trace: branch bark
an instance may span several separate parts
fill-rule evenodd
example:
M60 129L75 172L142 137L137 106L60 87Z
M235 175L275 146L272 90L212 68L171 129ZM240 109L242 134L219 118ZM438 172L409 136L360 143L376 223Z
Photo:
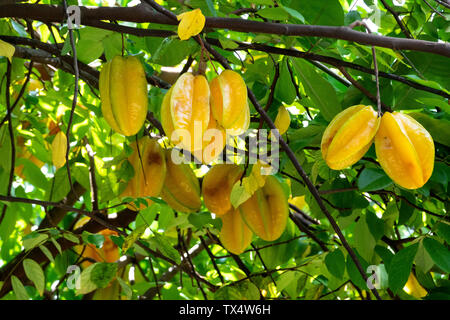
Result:
M251 32L291 36L306 36L338 39L397 50L410 50L426 52L450 57L450 44L430 41L390 37L356 31L346 26L336 27L332 26L285 24L247 20L240 18L206 17L205 29L225 29L247 33ZM177 25L178 21L166 15L153 10L146 5L141 4L133 7L103 7L89 8L81 6L81 24L87 24L91 21L110 20L133 22L150 22L169 25ZM53 22L61 22L64 18L64 12L60 6L33 4L9 4L1 6L0 17L11 17L38 20L46 23Z

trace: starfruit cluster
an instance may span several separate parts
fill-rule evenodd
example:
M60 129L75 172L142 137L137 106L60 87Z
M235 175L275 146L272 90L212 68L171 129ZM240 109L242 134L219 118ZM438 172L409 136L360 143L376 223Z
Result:
M177 164L172 160L172 156L171 154L173 150L166 150L166 175L161 194L161 198L167 202L174 210L185 213L196 212L201 208L201 194L199 181L189 164L181 162L182 163Z
M161 193L166 175L166 163L164 150L160 146L157 141L147 136L145 136L130 145L133 151L128 160L134 170L134 175L128 183L122 194L123 197L143 198L146 197L158 197ZM138 209L134 204L130 204L130 209L138 210L145 208L141 205ZM153 201L147 199L147 203L150 205Z
M204 163L209 163L219 156L225 146L227 135L235 136L243 133L248 129L250 121L250 112L247 99L247 88L243 79L238 73L226 69L209 83L204 75L188 73L182 74L164 96L161 108L161 123L166 134L172 143L191 152L196 158Z
M131 136L136 134L142 127L146 118L148 109L148 93L146 75L142 64L137 57L131 56L116 56L111 60L104 64L101 70L99 80L99 86L101 102L101 108L103 116L112 129L117 132L126 136Z
M202 192L205 205L210 211L218 216L222 221L222 227L219 238L226 249L235 254L240 254L250 245L253 234L267 241L272 241L278 239L285 230L289 213L288 201L281 184L275 177L270 175L266 178L263 186L257 189L251 197L236 208L232 206L230 198L231 191L234 185L241 179L244 172L238 165L232 164L221 164L213 166L209 172L205 175L202 186Z
M400 186L407 189L416 189L422 187L431 176L434 164L434 143L431 136L424 127L411 117L399 112L387 112L380 118L371 106L357 105L348 108L336 115L324 131L321 143L321 150L323 158L331 169L340 170L351 166L360 160L374 142L377 158L382 168L393 181Z
M199 210L201 206L201 199L199 182L192 169L187 163L175 163L172 158L171 154L172 150L164 150L157 141L147 136L144 136L136 142L131 145L133 151L128 160L134 170L134 175L128 182L126 187L121 196L124 197L141 198L150 197L160 197L165 201L175 210L182 212L194 212ZM130 204L129 208L133 210L144 209L142 203L138 209L135 204ZM148 206L153 202L150 199L146 199Z

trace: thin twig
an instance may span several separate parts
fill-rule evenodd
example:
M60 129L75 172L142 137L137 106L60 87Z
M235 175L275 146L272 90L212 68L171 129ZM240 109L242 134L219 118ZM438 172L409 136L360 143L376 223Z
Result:
M199 236L201 242L203 246L208 254L213 265L215 269L218 274L220 280L222 284L225 284L225 282L221 272L215 260L215 258L208 246L208 245L202 236Z
M275 72L270 89L269 90L269 94L267 102L264 110L267 112L270 108L273 102L275 90L276 85L280 75L279 64L275 61L271 55L270 56L273 61L275 69ZM262 128L263 124L263 120L261 117L259 125L258 130Z
M77 103L79 75L78 62L76 49L74 37L72 28L68 28L69 35L73 58L73 64L75 76L75 80L74 91L71 109L68 125L67 124L66 137L67 147L65 156L69 183L71 188L73 188L69 161L70 143L70 133L73 120L74 113ZM64 0L64 10L67 16L67 4L66 0Z
M6 82L5 98L6 98L7 113L8 127L10 139L11 149L11 159L9 177L7 189L7 196L10 196L11 194L12 185L14 180L15 158L16 153L15 146L14 131L13 129L11 113L12 113L10 101L10 90L11 74L11 70L12 66L10 61L8 59L7 63ZM4 204L2 210L0 218L0 226L5 216L8 205Z
M263 267L266 272L268 272L271 279L274 285L277 286L277 284L272 275L269 271L269 270L266 265L266 264L263 259L260 253L258 248L252 243L251 242L251 246L261 262Z
M344 76L358 89L371 100L375 103L378 103L376 97L374 96L364 87L349 74L344 67L339 67L339 69ZM380 102L381 107L386 111L392 112L392 109L388 106L383 103Z
M449 4L448 0L434 0L434 1L443 6L447 8L448 9L450 9L450 2Z
M200 283L199 276L198 278L197 274L195 270L195 267L190 256L189 251L185 242L182 236L180 236L180 243L182 248L184 252L184 254L183 254L188 262L191 269L191 272L196 281L199 288L205 300L208 300L207 296L203 288Z
M380 89L379 86L379 77L378 66L377 62L375 46L372 46L372 52L374 67L376 86L376 99L378 114L380 117L382 113L381 108ZM348 26L352 29L357 26L364 26L366 30L369 34L373 34L372 33L370 29L365 22L361 21L362 20L358 20L354 22Z
M441 13L435 8L426 0L423 0L429 8L431 8L435 13L439 15L445 19L445 16Z
M22 86L16 99L10 109L11 113L13 112L19 101L22 97L28 84L32 73L33 65L33 61L30 61L30 63L28 67L28 71L26 76L25 81ZM0 123L0 128L1 128L3 124L7 121L8 117L8 115L6 115L2 120Z
M86 138L85 139L85 145L89 159L90 166L89 167L89 174L92 202L92 207L93 211L98 211L99 207L98 196L98 190L95 173L96 169L95 168L95 157L94 159L95 154L92 149Z
M387 4L385 0L380 0L385 8L386 8L386 10L390 12L396 21L400 28L407 38L413 38L412 34L411 33L407 27L400 18L398 13L394 10Z

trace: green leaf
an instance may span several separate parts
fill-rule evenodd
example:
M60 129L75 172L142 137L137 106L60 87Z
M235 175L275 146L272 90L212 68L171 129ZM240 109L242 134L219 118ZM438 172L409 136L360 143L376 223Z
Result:
M239 45L235 42L229 39L224 37L220 37L219 40L220 43L223 49L235 49L239 47Z
M19 300L29 300L30 298L25 288L20 280L16 276L12 275L11 278L11 282L14 294L16 295L16 299Z
M287 11L280 7L274 7L272 8L265 8L258 11L257 14L264 18L272 20L285 20L289 19L290 14Z
M347 274L356 286L360 287L362 289L367 290L368 288L366 283L360 273L354 262L349 254L347 255L346 264ZM361 265L363 270L366 271L369 265L358 253L355 249L354 251L356 256Z
M65 167L61 167L63 168L58 169L55 174L53 183L53 190L51 197L51 201L58 202L62 200L66 197L70 190L70 186L68 180L69 182L67 175L67 168Z
M407 223L413 214L415 209L408 203L403 199L401 199L401 202L399 210L399 214L398 225ZM415 204L415 200L414 196L410 193L402 192L407 200L412 203Z
M137 228L143 225L148 226L154 221L159 210L159 205L156 205L152 204L151 206L139 211L135 221L136 225L136 229Z
M48 259L50 261L54 263L55 261L53 256L49 249L43 245L40 245L39 247L40 249Z
M278 291L284 291L293 299L295 299L298 294L297 285L299 279L302 275L301 273L297 271L293 271L289 270L290 271L283 272L280 276L276 281Z
M405 54L409 60L414 66L427 80L431 80L437 82L446 89L450 91L450 73L448 69L442 67L450 64L450 58L438 55L432 55L422 52L410 51ZM407 69L404 65L398 70L399 74L410 74L412 69Z
M419 243L419 245L417 253L415 258L416 270L423 273L424 274L428 272L433 266L434 264L433 260L425 248L423 244L423 238Z
M53 244L60 254L62 253L61 245L57 242L55 238L51 237L50 239Z
M31 259L26 259L23 261L23 265L26 276L33 282L40 296L42 296L45 288L45 276L43 271L40 265L35 261Z
M336 249L333 251L328 253L325 258L325 263L328 270L331 274L341 280L343 276L345 271L345 257L341 250L340 249Z
M289 105L293 103L296 97L296 91L293 83L292 82L291 75L287 64L288 60L284 58L280 64L280 71L279 78L276 84L275 88L275 92L274 94L277 99Z
M327 121L331 121L335 115L339 113L342 109L335 90L332 85L316 72L314 68L307 62L297 59L293 59L293 65L306 93L311 99L315 105L321 112L323 116Z
M9 238L12 233L13 233L18 216L21 210L19 204L13 203L9 203L4 216L1 224L0 225L0 236L2 240L5 239ZM26 249L27 249L27 246L25 246L25 237L23 242ZM3 210L3 206L1 206L1 210Z
M152 56L152 61L157 64L164 66L173 66L178 64L182 62L188 56L193 53L197 46L196 42L192 39L182 41L178 39L170 38L166 38L158 48L153 57Z
M113 57L117 55L121 55L122 49L122 35L119 33L111 33L113 34L107 36L102 40L105 56L108 61L112 59Z
M295 9L301 13L307 20L311 25L322 25L339 26L344 24L344 12L339 0L323 0L319 1L301 0L296 0L291 2L290 7Z
M270 6L273 5L273 0L252 0L252 4L253 3L257 5L266 5Z
M70 232L64 232L63 235L64 238L74 243L79 244L80 242L79 238L77 236Z
M249 199L252 195L248 193L244 185L241 185L239 181L233 185L230 195L230 201L234 208L236 208Z
M102 262L98 263L95 263L93 268L90 274L90 280L99 288L104 288L115 278L117 271L118 267L118 263L109 263Z
M89 171L89 169L87 165L83 163L76 162L71 168L71 174L74 179L83 186L86 190L90 190Z
M442 238L449 244L450 244L450 226L448 222L444 221L441 221L435 224L437 228L436 233Z
M101 248L103 245L105 238L103 235L99 234L93 234L89 232L85 231L84 230L81 236L82 238L84 243L91 244L95 245L97 248Z
M305 19L301 13L294 9L287 7L284 6L280 4L280 7L284 9L290 16L298 20L302 23L305 23Z
M443 119L436 119L429 116L423 113L414 112L407 114L412 117L416 120L430 133L432 137L435 141L444 145L450 148L450 138L448 132L450 132L450 121Z
M79 282L77 286L76 293L78 295L83 295L93 291L93 290L97 289L97 285L91 280L91 274L97 263L94 263L82 271L80 277L76 280L79 281Z
M165 204L163 205L157 204L159 207L158 227L161 229L165 230L172 222L175 218L175 215L173 210L169 205Z
M238 282L233 284L222 287L214 293L214 300L258 300L260 297L260 293L258 288L249 279L244 281Z
M384 189L391 185L392 181L385 173L382 169L372 168L365 168L361 173L357 181L357 186L360 191L374 191Z
M354 245L363 258L367 261L371 261L373 254L373 250L376 244L376 240L372 235L369 228L365 218L362 215L356 224L353 232L354 240Z
M367 211L366 216L366 222L371 233L376 241L380 240L384 234L384 221L376 216L376 214L370 211Z
M143 235L148 226L144 224L138 227L125 237L124 241L122 245L122 251L126 253L127 252L129 248L131 248L136 241Z
M445 272L450 274L450 252L445 246L434 239L430 238L424 238L423 241L423 245L426 250L429 254L435 264Z
M124 280L119 277L118 276L117 280L119 283L122 289L122 294L129 300L131 300L132 296L132 292L133 293L131 288Z
M174 263L180 264L181 262L181 257L179 253L170 243L165 237L155 233L153 237L148 240L150 244L151 244L155 247L165 256L176 262Z
M389 286L393 293L395 294L404 287L406 283L411 272L414 259L418 250L418 243L417 243L404 248L395 254L391 261L388 269L387 269L389 276Z
M193 213L189 214L188 218L188 222L198 229L201 229L207 225L210 224L214 225L219 219L213 219L210 212L199 212L197 213ZM220 231L220 226L218 228Z
M79 30L79 34L80 36L78 41L76 44L77 56L79 60L85 63L89 63L100 57L104 51L103 40L108 36L112 35L114 32L97 28L90 27L86 27Z
M48 235L44 233L34 232L32 232L23 238L23 245L25 249L25 250L29 250L41 244L42 244L48 239Z
M27 182L31 183L33 186L46 190L48 190L50 185L46 177L36 165L28 159L23 158L19 158L16 162L16 165L21 165L21 163L24 167L23 170L23 174L25 177Z
M448 166L444 163L439 162L435 162L435 163L432 175L430 178L430 182L435 182L442 185L443 188L446 193L448 188L448 183L450 176L450 167Z

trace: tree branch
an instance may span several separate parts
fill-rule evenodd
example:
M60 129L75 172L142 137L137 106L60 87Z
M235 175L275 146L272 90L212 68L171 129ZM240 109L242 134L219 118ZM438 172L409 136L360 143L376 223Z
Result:
M344 26L336 27L332 26L310 25L285 24L247 20L239 18L206 17L205 29L212 28L225 29L247 33L251 32L291 36L307 36L338 39L397 50L410 50L433 53L444 56L450 57L450 44L420 40L390 37L356 31ZM105 7L89 8L81 6L81 23L83 24L87 21L112 20L132 22L150 22L171 25L177 25L178 21L164 14L152 10L146 5L141 4L133 7ZM37 20L44 22L61 22L64 18L64 12L59 6L32 4L9 4L1 6L0 17L12 17Z
M413 37L406 25L403 22L400 18L397 12L390 7L386 2L385 0L380 0L385 8L386 8L386 10L390 12L396 21L400 28L407 38L413 38Z

